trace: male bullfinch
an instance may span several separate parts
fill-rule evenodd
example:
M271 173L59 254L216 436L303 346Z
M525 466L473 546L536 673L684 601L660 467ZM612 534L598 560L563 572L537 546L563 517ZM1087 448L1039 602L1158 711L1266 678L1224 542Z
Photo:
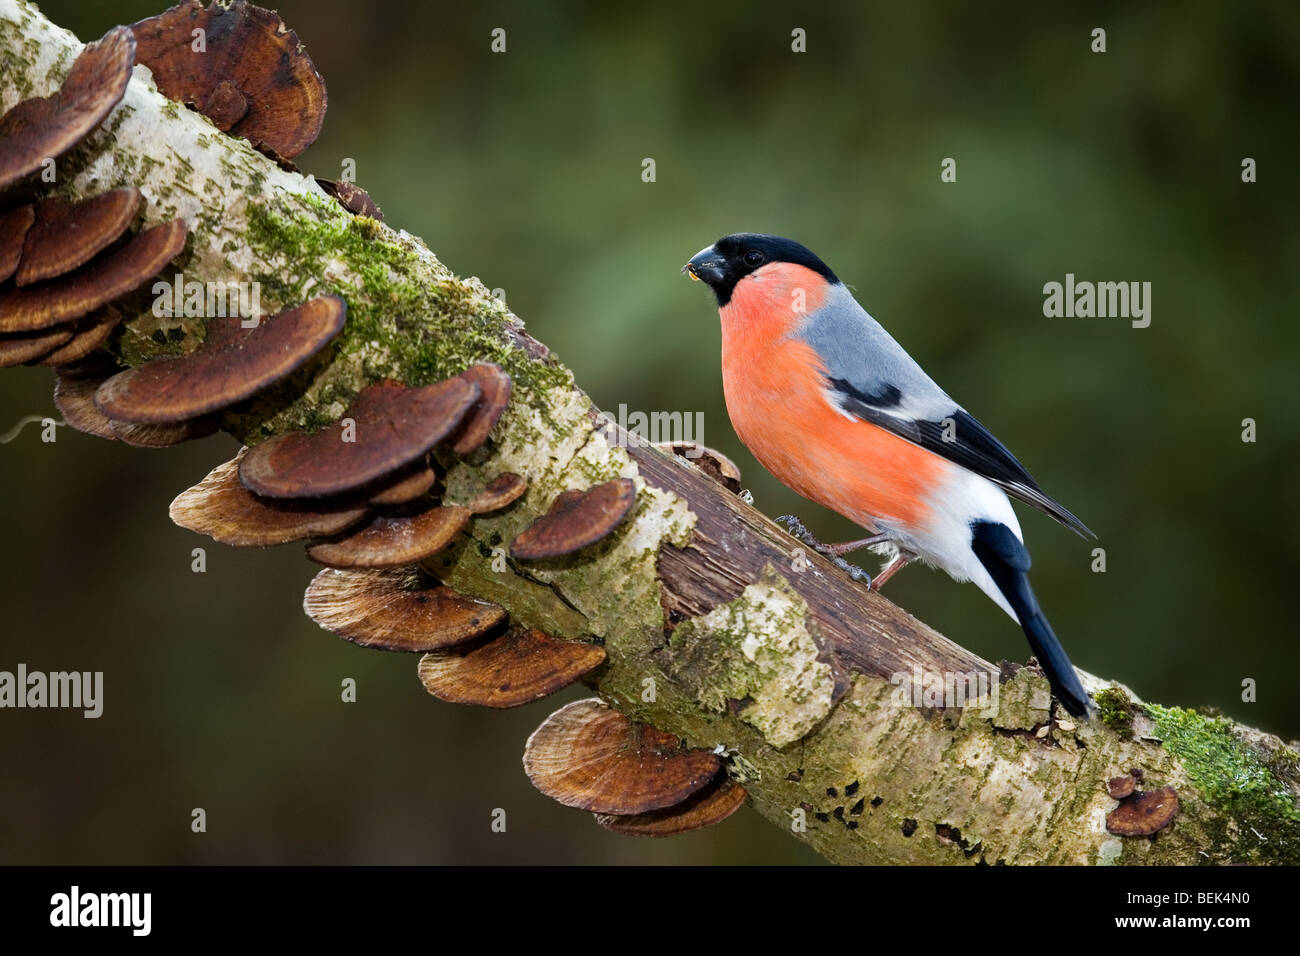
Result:
M1040 509L1080 535L1093 535L1076 517L1042 491L1020 462L979 422L949 397L861 306L823 261L796 241L757 233L726 236L693 257L682 270L709 285L717 297L722 331L722 368L726 407L739 438L768 470L796 492L845 516L871 533L869 538L837 545L815 545L835 557L867 546L892 556L871 585L877 588L913 558L942 569L958 581L972 581L1022 626L1058 700L1074 715L1084 715L1092 705L1067 656L1040 609L1027 577L1031 561L1007 494Z

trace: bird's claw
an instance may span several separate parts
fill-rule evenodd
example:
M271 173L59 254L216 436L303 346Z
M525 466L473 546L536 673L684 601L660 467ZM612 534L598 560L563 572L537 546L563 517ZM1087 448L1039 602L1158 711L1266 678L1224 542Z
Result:
M780 515L774 521L785 526L791 533L801 537L806 536L811 537L811 535L798 517L793 514Z
M810 532L798 517L792 514L778 516L775 520L786 527L791 534L827 558L837 567L856 581L863 582L870 588L872 578L865 570L848 562L834 551L833 547L822 543Z
M775 520L786 527L790 534L796 537L820 553L829 555L828 546L821 543L806 527L798 517L792 514L788 514L779 517Z
M872 583L872 576L863 569L855 565L851 564L843 558L833 555L827 555L833 564L850 576L853 580L864 583L867 588L870 588Z

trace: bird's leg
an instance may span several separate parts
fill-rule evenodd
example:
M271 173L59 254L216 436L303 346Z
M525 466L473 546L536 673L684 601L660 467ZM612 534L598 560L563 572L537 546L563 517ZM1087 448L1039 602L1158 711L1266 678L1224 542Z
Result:
M838 557L869 546L886 542L891 540L891 535L887 533L880 533L866 538L837 544L822 545L819 549L828 554Z
M777 523L785 526L789 533L798 538L816 550L820 550L822 546L796 515L789 514L780 516L775 519Z
M823 544L811 533L797 516L792 514L788 514L777 517L776 522L784 525L792 535L798 538L812 548L820 553L826 554L828 546Z
M880 591L885 583L917 556L900 549L874 578L860 568L845 561L843 555L873 545L892 541L890 533L880 533L858 540L836 544L823 544L811 533L795 515L785 515L775 519L787 527L791 533L814 549L830 558L833 563L856 580L867 582L870 589Z
M880 591L886 581L913 560L912 555L899 551L874 578L870 586L872 590Z
M791 533L818 552L833 558L839 558L844 555L868 546L889 541L892 537L887 533L877 534L863 539L837 544L826 544L819 541L803 524L795 515L784 515L777 518L777 522L785 525Z
M872 577L863 569L847 562L842 555L874 543L879 543L888 537L884 535L879 535L858 541L841 544L823 544L811 533L795 515L785 515L777 518L778 523L784 524L792 534L820 553L828 557L834 565L847 574L854 580L866 583L869 588L872 584Z

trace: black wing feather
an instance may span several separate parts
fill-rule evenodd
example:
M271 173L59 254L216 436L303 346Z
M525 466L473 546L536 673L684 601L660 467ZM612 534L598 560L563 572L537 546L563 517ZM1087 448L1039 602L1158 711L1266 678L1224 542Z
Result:
M897 389L886 388L879 394L866 394L843 379L827 379L844 410L990 480L1018 499L1045 512L1059 522L1082 536L1097 537L1078 518L1045 493L1021 463L986 427L964 410L957 409L944 420L934 421L906 419L886 410L901 403Z

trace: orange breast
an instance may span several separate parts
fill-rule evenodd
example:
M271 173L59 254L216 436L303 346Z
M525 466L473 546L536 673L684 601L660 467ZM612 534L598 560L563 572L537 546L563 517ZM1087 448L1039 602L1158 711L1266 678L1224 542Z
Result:
M891 525L917 526L926 524L930 511L925 498L945 479L944 460L883 429L839 412L825 399L821 362L811 346L788 335L798 317L782 308L783 299L763 298L773 305L765 308L742 292L746 279L721 312L723 329L723 382L728 413L738 436L764 466L794 491L843 515L869 530L878 530L877 518Z

